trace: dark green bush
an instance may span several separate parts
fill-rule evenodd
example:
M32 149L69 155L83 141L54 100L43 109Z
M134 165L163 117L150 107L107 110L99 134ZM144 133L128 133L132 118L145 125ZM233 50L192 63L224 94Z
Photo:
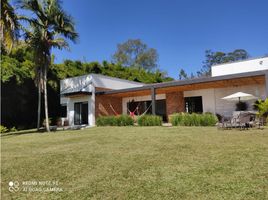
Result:
M169 116L170 121L173 126L214 126L218 121L217 117L214 115L209 113L201 114L191 113L193 114L185 113L175 113L175 114Z
M137 121L138 125L143 126L161 126L162 124L162 117L154 115L144 115L139 117L138 117Z
M126 115L121 115L117 116L102 116L97 118L96 123L97 126L130 126L134 125L134 121L130 116Z

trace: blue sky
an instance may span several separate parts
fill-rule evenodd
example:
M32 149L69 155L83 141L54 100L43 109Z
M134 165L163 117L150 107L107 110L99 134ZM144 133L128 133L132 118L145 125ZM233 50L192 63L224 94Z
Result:
M73 16L76 23L76 27L80 36L79 41L75 44L71 44L71 52L54 50L56 57L55 63L61 62L65 59L78 59L84 61L101 61L106 60L110 61L112 55L116 49L116 45L130 39L141 39L150 47L156 48L159 54L159 68L168 72L169 76L177 78L179 69L184 68L188 73L195 72L201 68L204 58L205 50L210 49L214 51L222 51L226 52L241 48L247 50L252 57L262 56L268 53L268 26L267 22L268 18L268 0L172 0L63 0L63 6L66 11Z

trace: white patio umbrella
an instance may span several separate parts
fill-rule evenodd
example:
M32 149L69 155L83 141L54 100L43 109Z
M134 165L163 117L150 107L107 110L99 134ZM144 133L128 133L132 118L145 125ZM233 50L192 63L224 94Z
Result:
M222 99L230 101L237 101L237 99L240 103L241 100L244 101L256 99L258 98L254 96L254 95L246 93L241 92L237 92L237 93L232 94L228 96L222 98Z

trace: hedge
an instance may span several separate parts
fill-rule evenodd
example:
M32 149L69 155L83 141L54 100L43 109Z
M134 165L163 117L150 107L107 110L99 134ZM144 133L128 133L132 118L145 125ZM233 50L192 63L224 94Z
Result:
M134 125L134 121L130 116L126 115L121 115L117 116L102 116L97 118L96 123L97 126L130 126Z
M154 115L142 115L144 116L139 116L137 120L138 125L143 126L161 126L162 124L162 117Z
M174 114L169 116L170 121L173 126L215 126L218 121L217 117L214 115L209 113L201 114L191 113L193 114L185 113L176 113Z

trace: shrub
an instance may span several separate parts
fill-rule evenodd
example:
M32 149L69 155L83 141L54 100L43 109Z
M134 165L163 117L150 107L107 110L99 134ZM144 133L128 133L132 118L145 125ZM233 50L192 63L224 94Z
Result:
M0 133L5 133L9 131L8 128L2 125L0 125Z
M162 124L162 117L154 115L142 115L144 116L139 116L137 120L138 125L143 126L161 126Z
M14 127L13 127L8 131L13 132L17 132L17 129Z
M127 126L134 125L134 119L131 117L127 115L121 115L117 117L117 125L120 126Z
M129 126L134 125L134 121L130 116L126 115L121 115L117 116L102 116L97 118L96 123L97 126Z
M175 114L169 116L170 121L173 126L214 126L218 121L217 117L215 115L208 113L204 114L200 114L192 113L193 114L185 113L175 113Z

